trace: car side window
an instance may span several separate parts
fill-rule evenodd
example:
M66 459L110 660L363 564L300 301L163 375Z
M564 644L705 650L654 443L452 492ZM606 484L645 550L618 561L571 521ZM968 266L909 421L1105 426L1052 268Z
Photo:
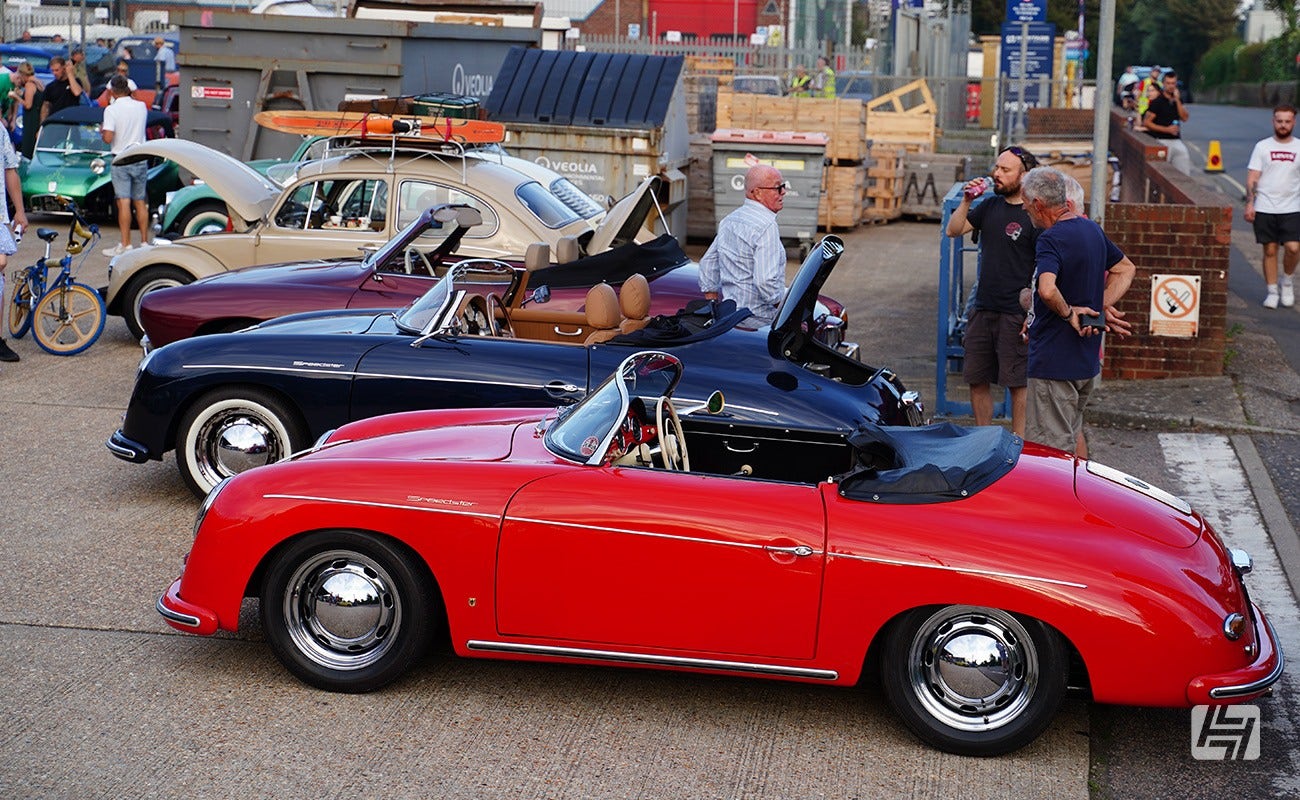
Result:
M494 234L498 227L498 218L493 208L481 199L460 189L425 181L410 180L400 183L397 228L403 228L427 208L446 203L469 205L482 213L482 224L471 228L464 238L487 238ZM431 229L423 235L440 239L444 234L437 229Z
M275 222L278 227L302 230L374 229L374 208L380 208L379 224L382 229L388 187L382 179L341 178L305 182L294 189L281 205L275 216Z

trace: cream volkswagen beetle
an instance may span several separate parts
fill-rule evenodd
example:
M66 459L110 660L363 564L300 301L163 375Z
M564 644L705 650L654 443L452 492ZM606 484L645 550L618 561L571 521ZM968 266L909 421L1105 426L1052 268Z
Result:
M119 164L157 155L175 162L205 182L226 202L231 222L229 231L188 237L127 251L111 260L106 298L109 313L122 316L134 336L142 336L138 304L145 293L233 269L307 259L354 256L359 249L378 247L427 208L443 203L466 204L481 210L483 223L466 236L457 251L467 257L523 257L530 243L546 242L557 259L595 253L636 239L654 202L652 188L658 179L651 177L608 211L559 174L494 152L448 153L429 148L351 146L323 159L301 163L282 187L231 156L194 142L180 139L148 142L132 147L116 158ZM442 239L440 230L427 233L430 249ZM552 178L545 184L537 177L543 173Z

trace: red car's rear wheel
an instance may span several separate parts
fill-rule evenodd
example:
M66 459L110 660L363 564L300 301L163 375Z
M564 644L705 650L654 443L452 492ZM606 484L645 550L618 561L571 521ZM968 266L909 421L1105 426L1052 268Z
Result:
M1063 699L1067 676L1066 648L1059 634L1044 623L997 609L966 606L915 609L899 619L889 630L882 659L882 681L891 703L909 729L922 740L945 751L972 756L992 756L1011 752L1033 741L1051 723Z
M431 637L436 601L428 580L409 554L382 538L351 532L337 531L301 537L274 558L261 591L260 608L264 630L277 657L298 678L321 689L353 693L372 691L398 678L425 652Z

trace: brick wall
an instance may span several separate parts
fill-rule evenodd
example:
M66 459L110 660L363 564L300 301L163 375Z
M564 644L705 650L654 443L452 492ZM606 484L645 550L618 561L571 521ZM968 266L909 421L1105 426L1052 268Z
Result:
M1092 109L1048 108L1030 108L1027 115L1026 132L1029 137L1043 137L1064 138L1079 137L1091 139L1094 125L1093 119L1094 113Z
M1107 336L1103 377L1122 379L1143 379L1222 375L1225 348L1227 285L1232 208L1218 205L1112 203L1107 205L1104 226L1109 236L1138 267L1131 288L1118 306L1132 323L1135 335L1125 338ZM1199 336L1188 339L1154 336L1149 333L1152 274L1172 274L1200 276Z

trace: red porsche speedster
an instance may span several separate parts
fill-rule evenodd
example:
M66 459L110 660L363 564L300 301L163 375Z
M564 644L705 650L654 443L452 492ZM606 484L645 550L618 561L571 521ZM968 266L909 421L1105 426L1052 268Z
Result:
M1116 470L1021 440L1001 428L861 426L854 433L776 429L730 421L720 394L698 409L675 409L671 398L682 364L666 352L636 353L580 404L551 413L502 409L411 412L350 423L325 436L310 452L226 479L206 496L182 575L158 601L157 608L173 628L202 635L236 629L244 596L259 597L262 623L274 653L297 678L325 690L370 691L398 678L423 654L435 634L447 635L459 656L625 665L850 685L875 668L892 706L917 737L945 751L992 756L1024 746L1047 728L1069 686L1087 690L1097 702L1168 706L1241 702L1260 696L1282 675L1282 654L1271 626L1245 589L1250 557L1226 547L1186 502Z

